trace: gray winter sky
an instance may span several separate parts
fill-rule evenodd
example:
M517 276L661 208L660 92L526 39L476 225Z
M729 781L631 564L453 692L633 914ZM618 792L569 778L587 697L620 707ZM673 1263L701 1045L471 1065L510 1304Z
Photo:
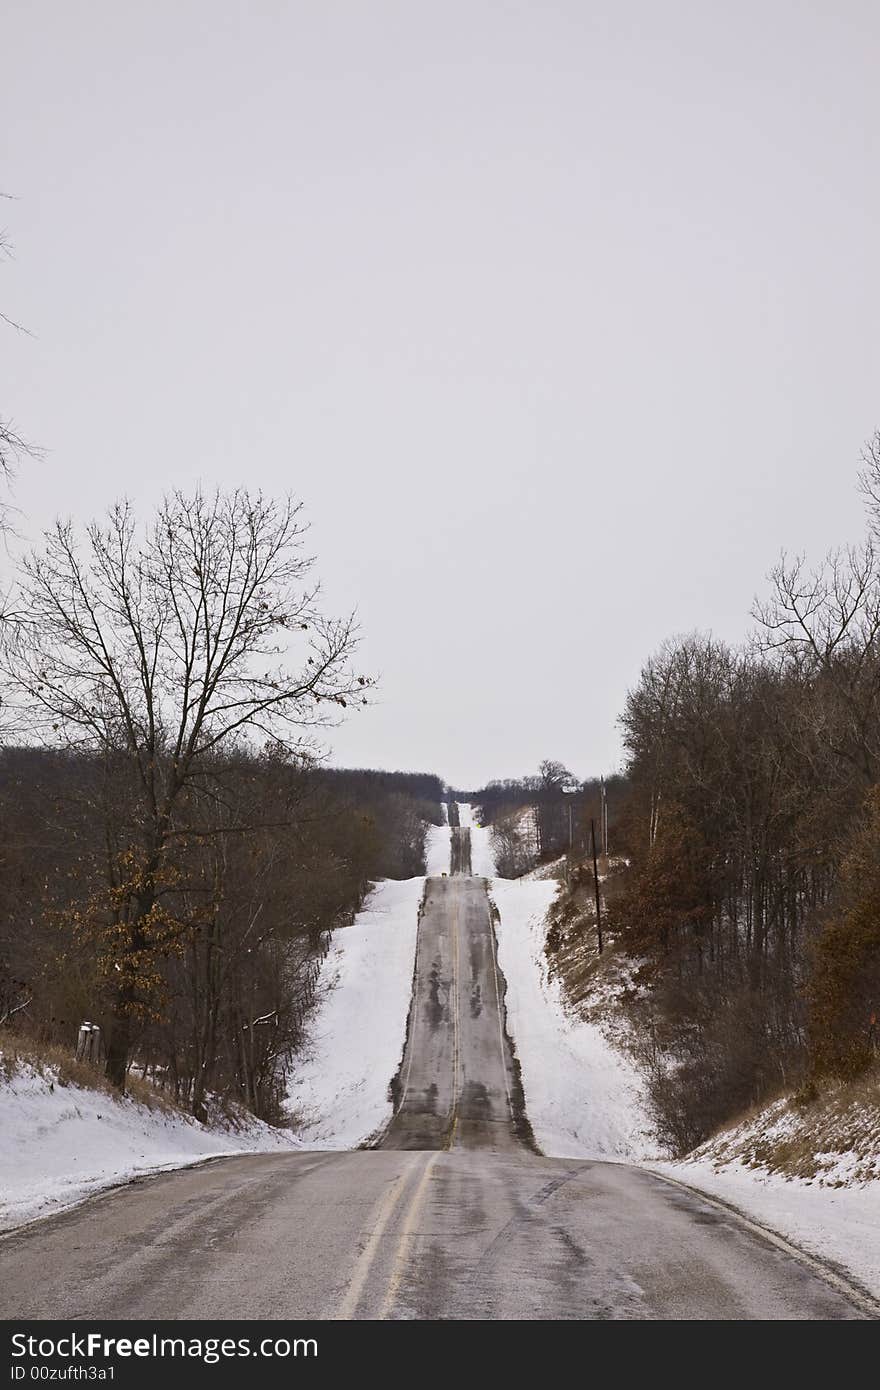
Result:
M330 609L360 609L364 666L381 674L380 704L333 736L335 761L432 769L461 785L531 770L543 756L563 759L581 776L612 768L621 756L615 718L646 657L667 635L697 627L736 640L747 630L749 603L781 546L816 552L862 533L855 479L860 445L880 421L880 147L880 6L869 0L549 0L545 3L294 0L5 0L2 96L4 220L17 250L0 279L0 309L33 329L33 340L2 329L2 410L48 454L24 467L17 489L22 531L32 538L59 512L87 519L124 491L145 510L170 485L246 483L303 497Z

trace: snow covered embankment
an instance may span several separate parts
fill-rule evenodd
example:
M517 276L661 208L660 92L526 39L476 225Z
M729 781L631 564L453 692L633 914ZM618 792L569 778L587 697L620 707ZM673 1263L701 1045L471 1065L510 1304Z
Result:
M209 1128L175 1110L151 1109L133 1100L72 1084L62 1084L55 1069L13 1062L10 1078L0 1081L0 1231L75 1205L96 1192L147 1173L188 1166L208 1158L239 1153L287 1150L300 1146L288 1132L276 1130L251 1116L242 1116L240 1128Z
M528 878L510 881L496 879L489 888L502 918L498 924L499 962L507 981L508 1028L520 1060L527 1112L538 1143L547 1155L647 1162L654 1172L670 1177L738 1209L755 1222L781 1234L806 1251L851 1273L868 1291L880 1296L880 1180L840 1188L747 1166L738 1153L748 1141L767 1141L781 1122L773 1107L744 1126L718 1136L685 1161L658 1162L640 1078L630 1062L609 1043L598 1026L580 1020L565 1009L558 981L548 979L544 947L547 914L558 886L553 882ZM824 1182L843 1181L845 1165L829 1166Z
M507 1024L520 1062L527 1112L537 1142L547 1156L639 1161L649 1153L648 1122L640 1079L631 1062L610 1043L598 1026L578 1018L565 1007L559 982L549 977L544 949L547 915L559 886L551 880L493 880L489 890L500 915L497 931L500 965L507 982Z
M412 988L418 920L426 879L420 877L402 881L384 880L376 886L352 926L337 931L322 972L324 996L314 1016L306 1052L295 1063L287 1102L301 1141L310 1147L340 1149L355 1148L387 1123L393 1113L388 1087L399 1067L403 1051ZM431 872L449 871L449 827L429 828L428 864ZM442 861L441 834L445 829L446 855L441 868L431 868Z
M355 1146L387 1121L391 1113L387 1086L400 1065L410 1000L419 907L424 891L425 878L378 884L353 926L337 932L322 974L327 992L312 1025L310 1054L295 1067L289 1108L305 1122L299 1135L273 1128L243 1113L237 1128L210 1128L173 1109L155 1108L78 1085L61 1083L54 1068L12 1063L10 1079L0 1081L0 1231L72 1206L97 1192L145 1174L192 1165L208 1158L251 1152L287 1151L309 1146L342 1148ZM429 872L439 873L449 868L449 827L429 827L427 850Z
M426 826L426 876L400 881L379 881L352 925L336 932L320 978L323 996L313 1017L307 1046L294 1063L287 1104L301 1141L310 1147L340 1149L355 1148L388 1124L393 1112L388 1086L398 1071L404 1047L411 998L419 913L427 878L450 872L451 828L446 824Z
M757 1222L785 1235L805 1250L851 1271L873 1294L880 1295L880 1179L876 1175L877 1114L875 1101L869 1095L846 1104L832 1094L801 1108L784 1099L774 1102L760 1113L717 1135L680 1162L654 1165L655 1169L740 1209ZM845 1102L846 1087L840 1087Z
M451 848L451 830L447 822L439 826L427 825L426 832L425 855L427 876L439 876L444 873L448 873L450 868ZM443 805L444 816L446 809Z

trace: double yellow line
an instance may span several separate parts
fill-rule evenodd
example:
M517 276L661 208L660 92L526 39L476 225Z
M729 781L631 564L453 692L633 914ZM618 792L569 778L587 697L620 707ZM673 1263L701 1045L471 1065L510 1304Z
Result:
M364 1293L365 1285L377 1258L381 1242L390 1223L401 1205L413 1175L424 1155L416 1155L405 1171L399 1174L384 1195L376 1209L371 1234L357 1261L352 1278L334 1320L349 1320L353 1318ZM393 1310L410 1257L412 1245L434 1167L443 1152L438 1150L427 1157L402 1221L399 1236L378 1318L387 1319Z
M435 1151L427 1161L403 1221L400 1236L383 1302L378 1317L383 1320L389 1317L395 1304L404 1273L409 1262L411 1249L433 1169L440 1156L440 1151Z
M393 1311L409 1261L433 1171L443 1152L453 1149L459 1121L459 1107L462 1089L460 966L460 927L458 894L454 893L451 941L451 973L449 1003L452 1025L452 1090L449 1125L444 1149L428 1154L400 1155L409 1161L387 1189L374 1211L371 1232L355 1266L351 1280L336 1314L336 1320L348 1320L354 1317L363 1297L368 1279L375 1265L383 1238L402 1206L406 1208L400 1224L396 1248L378 1317L386 1320ZM413 1053L414 1017L410 1032L408 1067L404 1078L403 1097L407 1093ZM418 1000L418 964L416 960L416 1004ZM406 1195L411 1189L413 1193L406 1204Z

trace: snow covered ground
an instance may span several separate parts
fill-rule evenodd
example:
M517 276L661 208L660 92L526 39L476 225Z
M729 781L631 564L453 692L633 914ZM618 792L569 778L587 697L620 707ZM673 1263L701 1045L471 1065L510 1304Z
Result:
M175 1111L151 1110L131 1099L117 1099L106 1092L61 1084L52 1070L39 1071L29 1064L19 1064L9 1080L0 1081L0 1231L74 1205L90 1195L145 1173L186 1166L214 1156L300 1147L290 1133L273 1129L250 1116L240 1129L210 1129Z
M401 881L385 880L378 884L352 926L336 932L321 979L327 992L314 1015L307 1054L295 1061L289 1096L289 1106L301 1141L310 1147L345 1149L355 1147L391 1119L392 1108L387 1089L401 1062L411 995L419 911L426 879L422 877ZM446 869L449 863L447 837Z
M662 1162L650 1137L650 1121L639 1075L626 1057L614 1048L597 1026L578 1019L566 1010L558 981L548 979L544 946L546 916L558 888L556 882L531 877L518 880L493 880L489 889L501 916L498 927L499 961L507 982L508 1027L520 1061L527 1111L538 1143L547 1155L636 1161L735 1207L758 1224L777 1232L807 1252L850 1272L868 1291L880 1296L880 1181L838 1188L757 1170L738 1161L721 1161L723 1138L705 1146L692 1161ZM829 1170L832 1181L845 1178L845 1162Z
M805 1249L853 1271L864 1285L880 1295L880 1164L877 1157L878 1123L875 1089L866 1080L828 1085L809 1103L793 1104L784 1096L714 1136L682 1162L660 1165L659 1169L737 1207L759 1222L780 1232Z
M449 874L451 854L451 831L449 825L434 826L429 824L427 828L425 850L427 876L438 876L445 872Z
M461 827L470 827L472 873L477 876L492 878L496 872L495 856L492 846L492 833L490 828L481 826L475 818L474 809L470 803L457 803Z
M548 977L544 945L547 913L559 886L552 880L493 880L489 890L501 916L497 929L499 962L507 983L507 1024L520 1062L527 1112L538 1144L548 1156L640 1160L652 1150L647 1135L649 1127L640 1080L630 1061L611 1045L599 1027L578 1018L566 1009L559 982Z
M760 1174L735 1162L717 1171L710 1159L650 1164L653 1168L733 1206L758 1223L780 1233L802 1249L851 1272L862 1285L875 1295L880 1297L880 1182L872 1182L860 1187L833 1189L772 1174Z
M308 1055L295 1064L290 1096L290 1110L305 1122L298 1134L276 1130L249 1116L238 1128L209 1128L176 1111L153 1110L130 1099L118 1100L107 1092L60 1084L53 1072L21 1064L8 1082L0 1080L0 1231L76 1204L91 1194L146 1173L187 1166L213 1156L309 1147L353 1148L391 1116L387 1085L397 1070L403 1049L411 989L418 915L426 879L422 877L402 882L386 881L376 887L353 925L336 933L323 973L326 995L315 1015ZM435 873L449 867L449 827L431 827L429 833Z

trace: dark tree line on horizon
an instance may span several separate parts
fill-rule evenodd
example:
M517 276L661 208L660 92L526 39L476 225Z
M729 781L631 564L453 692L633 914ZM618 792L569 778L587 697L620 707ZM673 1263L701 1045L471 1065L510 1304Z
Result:
M566 855L584 859L591 851L591 821L601 849L602 787L604 783L608 811L609 849L613 843L626 780L620 773L602 779L595 777L579 782L561 762L549 759L542 762L536 774L518 778L496 779L472 794L473 801L479 805L484 822L493 827L499 872L504 876L515 877L540 863L545 863ZM527 824L521 819L524 811L530 812Z
M374 880L423 872L425 818L439 820L439 801L415 797L416 779L243 756L214 766L209 795L212 834L179 837L162 889L165 930L154 934L137 961L130 1034L130 1067L156 1081L196 1115L204 1116L207 1097L232 1098L266 1119L278 1119L287 1071L307 1025L319 967L333 931L351 921ZM101 759L76 751L10 747L0 752L0 1020L8 1025L10 1040L74 1047L81 1021L99 1023L106 1038L112 1032L117 933L107 899L107 812L120 817L126 790ZM186 816L202 816L206 808L196 794Z

